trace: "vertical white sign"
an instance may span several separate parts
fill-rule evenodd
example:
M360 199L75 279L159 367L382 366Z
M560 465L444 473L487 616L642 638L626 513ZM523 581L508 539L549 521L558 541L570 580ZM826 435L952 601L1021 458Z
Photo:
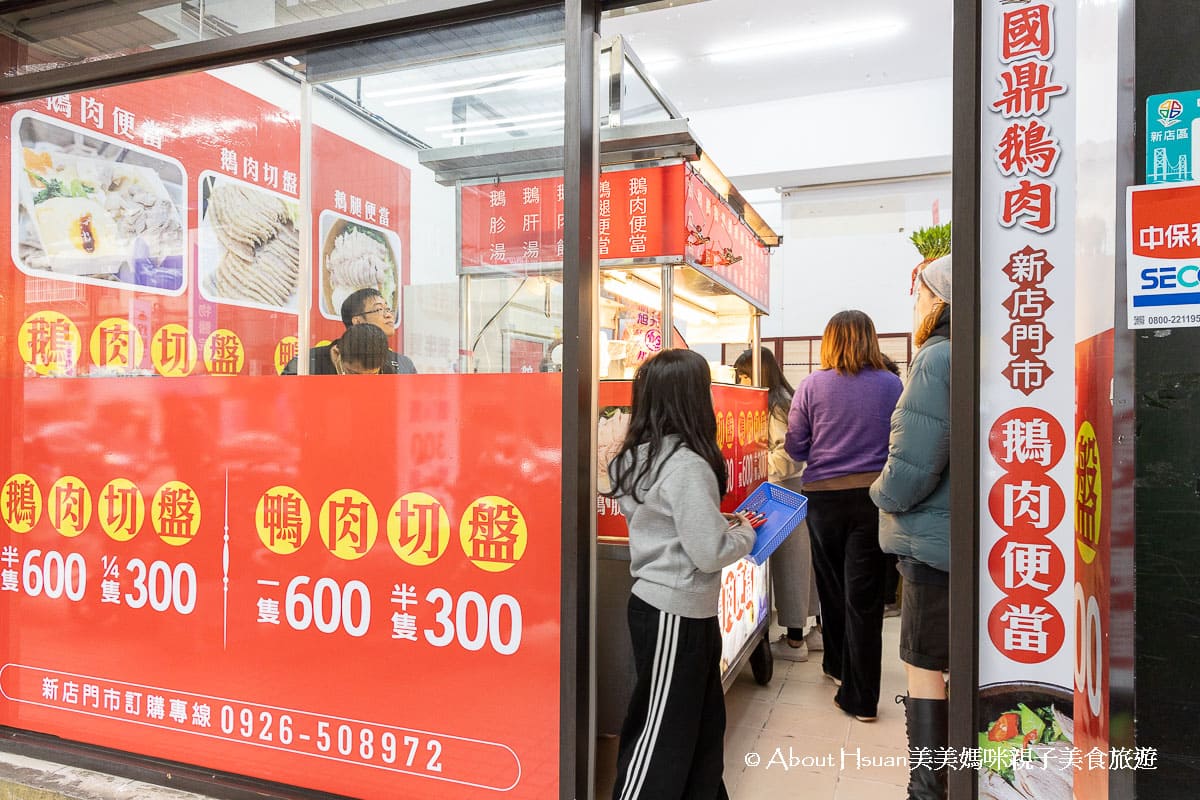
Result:
M1073 530L1072 526L1073 478L1074 387L1075 197L1075 8L1071 3L987 1L983 4L981 78L982 113L980 271L980 569L979 684L1050 684L1069 693L1073 678Z

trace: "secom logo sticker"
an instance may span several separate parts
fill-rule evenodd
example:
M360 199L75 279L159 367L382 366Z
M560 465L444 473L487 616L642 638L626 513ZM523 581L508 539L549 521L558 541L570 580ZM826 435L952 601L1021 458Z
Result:
M1200 284L1200 265L1190 264L1179 267L1171 266L1148 267L1140 271L1141 290L1163 292L1151 295L1134 295L1133 306L1194 305L1200 305L1200 291L1194 291Z

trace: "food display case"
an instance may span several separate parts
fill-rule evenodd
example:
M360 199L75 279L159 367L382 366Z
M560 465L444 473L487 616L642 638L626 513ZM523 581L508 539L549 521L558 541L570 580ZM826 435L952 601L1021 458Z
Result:
M632 682L633 663L624 616L630 585L628 536L616 502L604 496L607 463L619 445L628 420L632 377L639 363L665 347L688 347L704 354L712 365L719 440L728 465L730 489L721 507L730 512L766 478L767 397L764 389L736 385L731 367L718 363L723 344L742 343L758 353L759 317L768 309L769 251L780 239L719 171L673 106L648 82L635 56L618 36L604 44L601 57L608 74L608 108L602 113L597 240L600 274L598 342L597 566L597 662L600 733L616 733ZM511 139L422 150L419 158L441 184L456 186L458 219L459 333L460 369L466 372L554 371L562 368L557 346L562 333L552 325L562 302L564 184L561 155L552 138L524 135ZM724 570L719 615L723 637L722 672L727 686L749 660L759 683L769 682L773 668L767 634L770 619L769 566L742 561Z

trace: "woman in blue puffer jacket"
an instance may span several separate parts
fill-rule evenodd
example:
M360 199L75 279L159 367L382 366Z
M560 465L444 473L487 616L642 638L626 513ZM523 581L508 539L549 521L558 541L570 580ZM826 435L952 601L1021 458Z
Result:
M888 457L885 467L870 488L870 496L880 511L879 539L882 551L898 555L898 567L904 578L901 607L900 655L906 666L908 694L904 699L909 748L945 749L948 738L947 694L942 672L949 667L949 562L950 340L951 256L932 261L918 276L919 291L914 312L914 343L919 349L911 364L908 380L892 416ZM946 796L946 770L923 765L910 769L908 800L940 800Z

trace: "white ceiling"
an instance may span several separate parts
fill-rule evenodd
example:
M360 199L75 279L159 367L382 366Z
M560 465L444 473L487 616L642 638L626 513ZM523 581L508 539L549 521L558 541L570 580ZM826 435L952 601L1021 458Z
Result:
M947 77L952 65L952 0L833 0L707 0L603 19L602 35L621 34L647 66L647 70L685 116L695 111Z

